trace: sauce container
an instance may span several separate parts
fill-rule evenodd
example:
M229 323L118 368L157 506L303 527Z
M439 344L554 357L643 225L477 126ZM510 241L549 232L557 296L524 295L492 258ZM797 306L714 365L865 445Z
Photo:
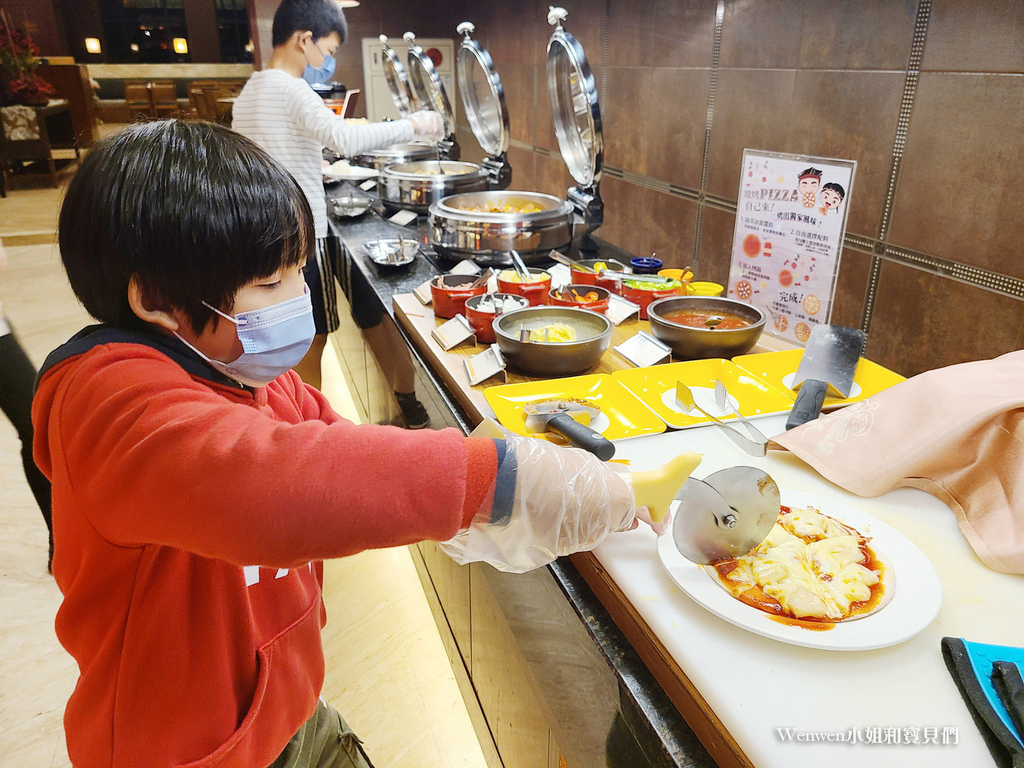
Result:
M604 288L615 294L621 294L621 283L617 278L609 277L601 277L600 275L571 268L570 270L572 283L578 285L596 285ZM629 271L627 265L615 260L607 259L591 259L589 260L581 260L579 264L596 268L600 264L604 264L604 268L611 271L622 272Z
M465 301L471 297L486 293L486 284L482 284L474 288L469 287L477 280L473 275L455 275L447 274L438 276L430 284L433 312L439 317L450 319L456 315L465 313Z
M513 270L502 270L497 277L498 292L527 297L531 306L545 305L548 292L551 287L551 276L549 272L543 270L531 268L528 272L538 280L534 282L524 283L520 281L517 273Z
M493 320L504 312L521 309L529 306L529 300L522 296L502 293L497 293L471 297L465 301L465 315L476 335L477 343L482 344L491 344L496 342L493 326Z
M577 307L605 314L609 305L610 291L599 286L583 284L571 284L559 289L551 289L548 293L548 305L563 306ZM597 298L589 298L594 295Z
M686 294L690 295L712 297L719 297L723 295L725 288L719 283L702 281L688 283L686 287Z

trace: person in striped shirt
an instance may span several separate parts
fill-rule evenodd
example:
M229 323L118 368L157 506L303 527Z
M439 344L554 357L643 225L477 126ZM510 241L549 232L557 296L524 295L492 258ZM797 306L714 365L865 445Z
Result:
M343 14L334 0L284 0L275 13L272 29L273 54L266 68L251 76L233 106L233 129L256 142L295 177L307 198L313 212L317 243L315 259L310 259L304 272L313 298L317 335L309 353L295 369L305 382L319 388L321 381L320 360L328 334L339 327L335 286L337 242L329 237L325 194L322 177L322 151L325 146L345 157L418 138L435 143L443 137L443 121L436 112L422 111L400 120L353 125L331 111L309 84L328 80L334 72L334 55L347 36L347 26ZM429 419L412 391L411 365L409 375L392 382L409 427L426 426ZM379 315L360 322L358 306L356 319L372 343L374 334L383 334Z

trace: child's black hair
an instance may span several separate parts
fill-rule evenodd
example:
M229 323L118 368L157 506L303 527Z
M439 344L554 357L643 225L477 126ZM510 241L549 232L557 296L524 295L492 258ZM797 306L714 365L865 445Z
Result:
M340 42L345 42L347 35L347 22L336 0L283 0L274 15L272 26L272 45L276 47L283 44L296 32L311 31L315 41L328 36L333 32L338 34Z
M302 262L315 246L312 212L295 178L253 142L225 127L200 121L166 120L134 125L93 146L67 188L59 219L59 243L62 260L73 290L88 312L101 321L125 328L140 322L128 304L128 284L133 275L151 306L181 309L197 334L218 317L201 302L229 311L236 291L253 280L268 277L282 267Z
M824 185L821 191L830 190L834 191L839 197L842 201L845 197L845 191L843 187L837 183L831 182Z

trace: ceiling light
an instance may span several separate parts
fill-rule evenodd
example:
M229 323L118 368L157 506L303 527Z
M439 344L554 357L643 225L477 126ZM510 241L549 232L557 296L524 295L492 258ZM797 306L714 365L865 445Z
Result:
M174 52L178 54L188 54L188 47L186 38L178 37L174 37L172 43Z
M99 39L94 37L87 37L85 40L85 47L87 52L91 54L101 54L101 43Z
M335 0L341 8L351 8L358 7L360 4L359 0Z

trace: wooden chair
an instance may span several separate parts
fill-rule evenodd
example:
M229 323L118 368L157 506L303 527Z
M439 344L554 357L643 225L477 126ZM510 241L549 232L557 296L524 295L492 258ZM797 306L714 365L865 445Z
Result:
M153 111L157 117L168 117L179 113L180 109L177 98L176 87L174 81L154 81L150 83L150 94Z
M7 175L14 163L39 162L46 164L52 187L58 188L57 175L50 142L44 120L40 120L34 107L19 105L14 105L0 108L0 174L4 175L3 188L6 193Z
M135 81L125 80L125 100L129 113L130 119L135 120L140 118L149 119L155 117L155 113L152 100L150 83L146 81Z
M207 90L207 97L211 108L215 116L215 121L223 125L230 126L232 121L233 102L224 102L225 99L233 99L237 97L238 92L232 88L222 87L218 87Z

